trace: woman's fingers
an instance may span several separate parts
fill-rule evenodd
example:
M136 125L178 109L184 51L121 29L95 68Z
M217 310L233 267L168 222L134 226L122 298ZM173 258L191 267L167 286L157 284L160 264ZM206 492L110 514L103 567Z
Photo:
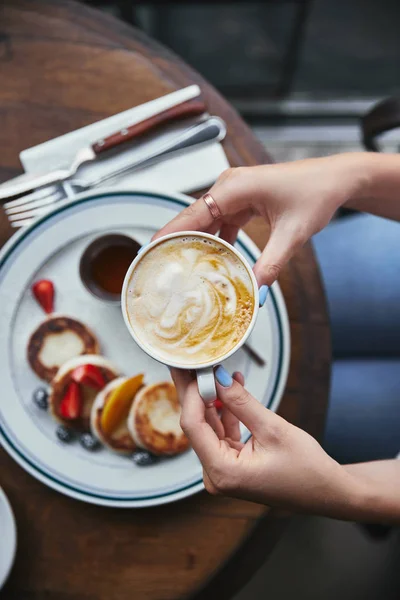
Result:
M215 487L210 478L206 470L204 468L203 471L203 479L206 490L211 494L215 495L218 494L217 488Z
M259 287L263 285L271 286L274 281L278 278L282 269L289 260L293 254L301 245L303 241L298 231L294 230L289 227L278 224L271 232L268 242L264 250L254 266L253 270L258 283Z
M235 442L240 442L241 438L240 428L240 424L239 420L236 415L233 414L225 404L222 409L221 420L224 427L226 437ZM233 377L240 385L244 385L244 379L243 375L239 372L233 373Z
M205 418L207 422L217 435L219 439L224 439L225 433L224 426L214 405L209 405L205 407Z
M233 245L235 244L240 228L247 224L250 219L254 216L254 212L251 207L247 207L247 208L234 213L230 215L226 215L223 223L220 230L220 237L229 243Z
M182 370L171 367L170 372L176 388L181 405L188 391L189 386L193 381L197 387L196 376L188 370ZM205 420L215 432L219 439L223 439L225 435L223 425L214 404L210 406L205 406L204 415Z
M218 397L222 402L252 433L256 437L260 440L268 440L269 435L273 433L274 440L281 429L282 434L287 424L286 421L266 408L259 402L237 381L220 365L215 372L217 383L217 391Z
M220 219L217 220L212 223L212 224L205 232L210 234L212 235L216 235L219 230L221 229L222 223Z
M203 196L184 209L166 225L153 236L152 241L162 236L182 231L189 231L216 232L219 228L221 224L221 219L215 219L212 215L209 208L205 202ZM226 213L222 208L221 201L218 201L214 193L213 197L222 215ZM215 186L209 191L212 192ZM218 227L215 226L218 222Z
M153 236L152 241L162 236L181 231L207 231L214 221L209 209L203 199L201 198L184 209L174 218Z
M226 241L232 245L234 245L236 241L239 230L238 226L227 223L223 224L220 230L220 238Z
M175 368L170 368L170 373L177 391L178 398L181 404L182 404L184 396L189 385L196 377L188 370L183 370Z
M247 170L229 169L221 174L217 181L208 192L214 200L222 216L222 221L226 222L226 218L239 213L246 213L245 223L253 213L251 205L251 196L249 200L248 186L246 182L248 181ZM182 211L172 220L153 236L153 240L165 235L181 231L189 230L206 232L212 227L215 220L210 211L210 210L202 197ZM235 223L239 227L241 223ZM242 221L242 215L239 220Z
M189 439L194 450L205 468L214 462L220 449L220 441L214 430L206 420L205 414L206 408L204 403L198 392L197 381L192 381L187 387L183 399L183 404L181 418L181 425L184 432Z
M221 415L221 420L224 430L225 437L231 440L236 441L240 441L241 437L240 430L240 423L237 417L226 407L223 407Z
M236 371L232 374L232 378L236 381L242 386L246 385L245 384L245 379L243 375L240 371Z

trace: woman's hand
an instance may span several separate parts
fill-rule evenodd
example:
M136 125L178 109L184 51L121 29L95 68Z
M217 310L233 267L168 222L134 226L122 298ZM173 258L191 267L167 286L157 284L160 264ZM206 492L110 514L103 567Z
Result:
M182 405L181 424L203 466L205 487L212 494L224 494L281 508L349 519L356 518L362 494L355 478L325 453L314 438L264 407L242 387L243 379L240 374L235 374L233 379L221 366L216 371L218 396L224 405L218 425L207 413L216 409L206 406L199 395L197 385L188 371L172 370L172 374ZM240 441L239 420L251 431L252 437L244 444Z
M278 276L282 268L297 249L329 222L337 208L350 199L362 195L366 184L366 178L363 160L364 154L353 153L275 165L267 165L252 167L242 167L225 171L210 190L211 195L217 204L222 215L221 219L214 221L204 200L200 199L185 209L156 234L155 238L166 234L187 230L193 230L214 233L220 230L220 236L233 244L239 228L244 226L254 215L259 215L265 219L270 228L270 238L265 250L255 265L254 270L259 285L271 285Z

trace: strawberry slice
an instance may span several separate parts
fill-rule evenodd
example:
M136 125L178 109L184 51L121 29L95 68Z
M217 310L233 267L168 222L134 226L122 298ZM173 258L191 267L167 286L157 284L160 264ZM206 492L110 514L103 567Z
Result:
M223 404L221 400L217 398L214 402L214 404L215 408L219 411L222 410L223 406Z
M72 381L69 385L65 394L61 402L59 410L61 417L67 420L72 420L76 419L80 416L82 408L82 399L81 390L79 384L74 381Z
M42 279L36 282L32 286L32 292L35 298L40 305L47 314L54 312L54 299L55 291L53 283L49 280Z
M84 385L92 388L98 390L102 389L106 384L106 382L100 370L97 366L90 364L86 364L77 367L73 371L71 377L76 383Z

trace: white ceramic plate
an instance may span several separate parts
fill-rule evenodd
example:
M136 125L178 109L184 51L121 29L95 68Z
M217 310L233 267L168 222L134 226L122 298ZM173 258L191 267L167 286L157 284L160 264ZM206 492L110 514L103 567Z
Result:
M90 242L101 233L121 232L132 235L139 243L146 243L156 231L192 200L179 194L171 196L148 192L111 190L80 195L71 201L58 205L56 210L20 232L0 252L0 369L2 380L2 392L0 402L0 441L16 461L35 477L56 490L78 499L97 504L124 507L137 507L161 504L183 498L203 489L201 465L192 451L145 468L135 466L130 459L115 455L104 449L97 453L88 453L78 443L63 445L55 436L56 425L49 415L38 409L32 402L32 393L41 383L29 367L26 358L26 347L29 336L43 318L43 313L30 294L31 283L40 278L52 279L56 288L56 311L79 319L91 327L99 338L104 355L115 363L128 376L144 371L147 384L170 378L167 368L151 359L136 346L124 325L120 307L104 303L91 296L80 282L78 267L81 253ZM274 285L265 307L261 311L250 342L267 361L264 367L257 366L242 349L225 363L229 370L241 370L245 375L247 388L265 405L276 411L286 381L290 351L289 327L284 301L279 287ZM252 264L256 261L258 250L248 237L242 234L236 246ZM243 428L243 438L249 435Z
M14 516L6 495L0 487L0 591L8 576L15 558L16 546L16 528Z

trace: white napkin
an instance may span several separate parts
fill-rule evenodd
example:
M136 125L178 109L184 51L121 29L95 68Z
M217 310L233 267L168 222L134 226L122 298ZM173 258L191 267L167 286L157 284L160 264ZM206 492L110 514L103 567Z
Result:
M23 151L19 156L26 172L44 171L69 165L78 150L122 128L140 121L171 107L198 96L201 90L197 85L193 85L128 110ZM220 143L215 142L177 154L156 164L109 181L103 185L109 187L117 185L122 186L173 192L190 192L204 188L213 184L222 171L230 166ZM162 135L154 134L150 140L127 150L122 150L110 158L101 159L80 168L78 179L91 180L133 161L169 139L188 126L173 124Z

